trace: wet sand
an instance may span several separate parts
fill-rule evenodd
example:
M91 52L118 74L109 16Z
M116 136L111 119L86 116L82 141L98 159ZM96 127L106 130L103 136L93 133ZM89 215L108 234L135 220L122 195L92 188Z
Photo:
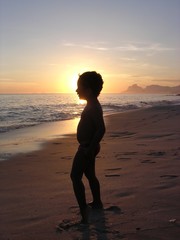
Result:
M107 131L101 145L101 151L97 159L97 172L101 185L102 198L104 205L104 210L90 210L90 225L81 227L78 223L80 218L69 175L71 168L72 160L78 146L75 135L70 135L65 138L54 139L46 143L43 148L37 151L21 154L7 161L0 162L0 240L28 240L32 239L43 240L59 239L63 240L74 239L93 240L98 239L109 240L113 239L138 240L178 240L180 235L180 172L180 106L169 106L165 107L158 107L116 114L105 117ZM84 180L86 187L87 200L91 202L91 196L86 178Z

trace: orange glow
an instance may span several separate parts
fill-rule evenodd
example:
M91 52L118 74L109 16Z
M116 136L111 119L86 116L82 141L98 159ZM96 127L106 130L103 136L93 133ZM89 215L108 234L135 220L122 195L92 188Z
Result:
M58 85L58 92L75 93L77 88L77 81L79 77L79 74L81 74L86 71L88 71L89 68L75 65L71 66L69 66L69 67L63 74L63 76L59 76L59 80L60 78ZM63 82L62 80L63 78Z
M63 75L65 76L60 76L56 83L57 85L57 92L70 93L75 93L77 88L77 86L78 74L70 73L66 74Z
M86 100L80 99L79 98L79 103L80 105L84 105L86 102Z

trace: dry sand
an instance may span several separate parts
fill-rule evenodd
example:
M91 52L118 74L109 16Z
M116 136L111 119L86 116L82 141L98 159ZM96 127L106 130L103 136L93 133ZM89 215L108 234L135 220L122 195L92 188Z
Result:
M180 240L180 234L180 110L180 106L168 106L166 107L158 107L111 115L105 117L107 131L101 145L102 149L97 159L97 174L100 181L104 210L90 210L90 224L86 226L80 226L76 223L80 218L69 175L71 168L72 160L78 145L75 136L71 135L65 138L55 139L45 144L42 150L16 156L11 160L0 162L0 240L57 240L79 239L88 240L110 240L114 239L135 240ZM91 201L91 196L86 179L84 179L88 201ZM58 231L55 227L60 226Z

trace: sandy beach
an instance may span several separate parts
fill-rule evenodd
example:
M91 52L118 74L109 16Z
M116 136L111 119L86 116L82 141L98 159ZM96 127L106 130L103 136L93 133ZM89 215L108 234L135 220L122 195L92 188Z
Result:
M69 176L73 157L78 146L75 135L68 135L64 138L59 138L46 142L41 150L18 155L9 160L0 162L0 240L7 240L81 240L111 240L115 239L134 240L178 240L180 236L180 124L180 106L164 106L144 109L105 116L106 128L106 133L101 145L101 151L97 159L97 172L101 185L101 192L104 205L104 210L90 210L90 222L88 226L80 226L76 223L80 220L79 212L72 188L72 184ZM87 200L91 202L91 195L85 178Z

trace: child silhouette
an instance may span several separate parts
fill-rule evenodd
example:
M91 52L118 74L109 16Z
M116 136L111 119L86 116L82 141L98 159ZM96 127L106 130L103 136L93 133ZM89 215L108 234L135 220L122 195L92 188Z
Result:
M77 84L77 89L76 91L80 99L83 99L87 101L87 104L82 112L80 120L77 129L77 139L79 143L79 147L75 155L72 166L71 174L71 178L73 185L74 192L79 206L82 218L81 223L86 224L88 223L88 205L89 205L93 208L99 209L103 208L100 193L100 185L95 173L95 161L96 157L100 150L100 142L105 132L105 126L103 118L103 114L101 106L98 100L98 97L102 89L103 81L101 75L94 71L92 72L86 72L79 76ZM82 181L83 173L89 181L89 185L92 193L93 200L91 203L87 204L86 199L85 193L85 189L84 185Z

